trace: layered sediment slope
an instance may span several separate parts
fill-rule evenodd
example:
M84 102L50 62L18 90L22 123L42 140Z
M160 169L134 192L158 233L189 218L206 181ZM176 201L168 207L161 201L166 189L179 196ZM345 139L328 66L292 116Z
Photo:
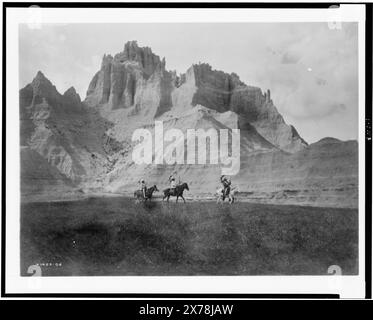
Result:
M52 84L42 73L38 73L32 82L20 91L20 114L21 146L26 146L47 161L53 170L57 170L62 176L71 181L76 185L94 185L97 179L109 169L111 161L110 155L116 151L120 150L120 145L106 133L111 126L109 122L101 117L97 111L86 106L82 103L78 94L71 87L62 96Z
M69 188L78 188L87 192L133 192L138 180L144 177L151 184L156 184L161 188L166 186L169 175L174 173L190 184L190 195L207 195L215 192L221 172L221 165L209 163L198 165L177 164L173 165L159 164L136 165L131 157L135 143L130 140L135 129L144 127L154 133L155 121L162 121L165 130L179 128L185 135L188 129L240 129L240 171L231 178L243 198L252 201L353 207L357 205L357 143L353 141L344 142L329 138L310 145L303 140L294 127L286 123L274 104L269 90L264 92L259 88L247 85L241 81L237 75L215 70L208 64L201 63L193 65L183 74L166 70L166 60L154 54L150 48L138 46L137 42L131 41L125 44L123 51L113 56L104 54L101 66L89 84L86 97L83 102L72 87L62 95L40 71L30 85L20 90L21 146L27 146L24 157L41 157L48 173L46 177L48 184ZM37 168L22 163L22 178L38 175ZM25 184L24 192L43 192L38 183ZM157 151L153 140L153 156ZM179 143L187 144L186 138Z

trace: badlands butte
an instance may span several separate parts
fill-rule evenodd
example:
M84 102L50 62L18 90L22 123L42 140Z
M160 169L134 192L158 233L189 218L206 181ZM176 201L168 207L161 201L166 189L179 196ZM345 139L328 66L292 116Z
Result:
M156 184L161 191L168 183L168 177L174 173L189 184L190 191L185 194L191 198L211 198L219 184L221 169L219 164L181 165L152 164L139 166L132 161L132 151L135 145L131 138L135 128L154 130L154 121L163 121L164 131L176 127L184 132L188 129L240 129L240 172L232 178L232 184L237 187L239 200L268 203L342 207L357 207L358 197L358 141L342 141L329 137L309 145L298 133L294 127L286 123L272 101L270 92L243 83L237 74L214 70L206 63L193 64L183 75L166 69L166 62L146 47L139 47L135 40L125 43L123 51L113 56L104 54L101 66L89 84L86 96L83 102L73 87L61 95L40 70L31 83L20 90L21 178L21 192L24 200L35 199L49 200L97 194L133 194L139 179L145 178L149 185Z

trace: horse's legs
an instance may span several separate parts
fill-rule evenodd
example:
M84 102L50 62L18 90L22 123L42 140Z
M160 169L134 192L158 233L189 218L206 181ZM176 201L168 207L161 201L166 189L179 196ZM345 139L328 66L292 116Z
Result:
M176 202L178 202L178 200L179 196L177 196Z
M229 195L229 202L231 205L234 201L234 197L231 195Z
M182 194L181 197L183 199L184 203L186 202Z
M168 195L167 198L167 202L169 202L170 195Z

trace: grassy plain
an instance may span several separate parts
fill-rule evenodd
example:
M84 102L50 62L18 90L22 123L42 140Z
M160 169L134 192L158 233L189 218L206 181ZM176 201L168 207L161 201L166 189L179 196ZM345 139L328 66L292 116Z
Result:
M121 197L101 198L92 198L70 201L22 203L21 208L21 273L26 276L28 266L41 263L43 276L173 275L326 275L329 265L340 265L344 274L358 274L358 213L356 209L343 209L257 204L239 202L232 205L211 202L163 203L135 204L133 200Z

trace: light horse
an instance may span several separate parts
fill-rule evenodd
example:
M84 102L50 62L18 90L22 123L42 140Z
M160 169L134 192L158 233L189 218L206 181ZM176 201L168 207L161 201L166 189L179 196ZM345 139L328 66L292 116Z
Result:
M136 200L137 203L141 201L146 201L149 199L150 202L154 191L159 191L156 185L153 186L147 189L145 193L146 197L144 199L144 195L142 190L137 190L134 192L134 196Z
M233 204L235 200L234 193L236 192L232 191L236 188L231 188L230 192L227 194L224 193L224 188L217 188L216 192L217 196L217 203L219 203L224 202L227 197L230 204Z
M178 202L178 198L180 197L183 199L184 203L186 202L183 196L183 193L185 189L189 191L189 188L187 183L183 183L180 185L176 186L173 193L171 193L170 188L168 188L163 191L164 193L163 202L167 197L167 202L169 202L170 195L171 196L175 196L177 197L176 202Z

